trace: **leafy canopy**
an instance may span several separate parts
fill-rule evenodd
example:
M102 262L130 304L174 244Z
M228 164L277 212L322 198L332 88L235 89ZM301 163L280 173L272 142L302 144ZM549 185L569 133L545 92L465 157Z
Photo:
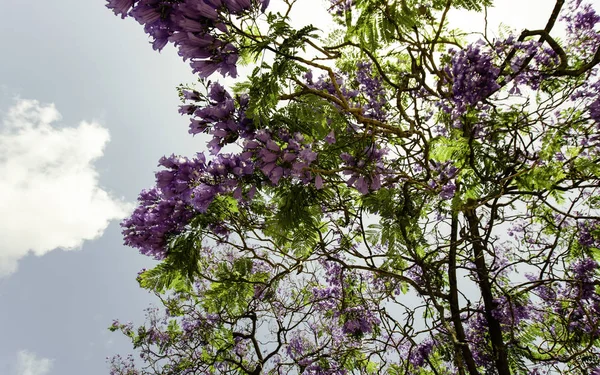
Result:
M474 37L449 27L450 10L494 11L488 0L333 0L314 4L328 9L336 28L328 35L311 25L296 30L291 24L297 1L241 0L108 0L108 7L123 18L132 17L143 25L157 51L172 42L200 79L197 84L180 86L181 114L190 117L189 133L208 135L207 149L194 156L163 156L154 187L141 193L136 211L122 223L125 243L161 261L155 268L139 273L139 284L159 296L165 309L148 309L148 322L138 328L115 321L111 328L127 334L142 357L138 366L131 357L111 359L111 374L502 374L600 374L600 199L600 74L600 18L592 5L580 0L554 0L543 30L504 31L502 38L490 38L486 29ZM228 88L211 79L217 74L238 78L238 65L251 66L251 73Z

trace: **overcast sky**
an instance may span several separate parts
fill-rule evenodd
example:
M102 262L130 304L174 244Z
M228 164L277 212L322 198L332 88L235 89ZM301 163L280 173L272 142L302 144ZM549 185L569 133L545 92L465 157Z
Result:
M187 135L187 120L177 113L178 99L175 88L178 84L195 82L195 78L170 46L160 54L152 50L140 26L133 20L121 20L104 7L104 0L0 0L3 16L0 33L4 35L0 67L0 375L108 375L105 357L130 352L130 344L125 338L106 329L114 318L143 323L143 310L153 299L138 287L135 278L138 270L151 264L150 260L123 246L118 223L131 208L140 190L153 184L157 160L164 154L190 155L203 150L203 139ZM553 0L501 1L501 8L490 12L489 24L493 30L500 21L520 28L539 28L543 26ZM314 7L320 7L324 0L298 0L306 11L299 14L298 22L306 24L316 19ZM484 24L481 16L454 14L461 24L472 28Z

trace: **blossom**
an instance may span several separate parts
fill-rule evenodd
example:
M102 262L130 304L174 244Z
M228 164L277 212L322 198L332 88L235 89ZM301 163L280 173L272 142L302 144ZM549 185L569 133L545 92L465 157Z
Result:
M382 121L385 121L387 117L387 112L385 111L385 107L388 101L386 97L382 81L379 77L374 77L372 71L372 63L362 61L357 64L357 71L356 80L359 85L359 89L361 93L366 99L366 103L362 107L366 116Z
M376 325L380 324L379 318L374 315L373 312L367 310L361 306L347 308L341 313L344 317L344 323L342 329L343 333L355 336L361 336L368 333L372 333Z
M126 245L140 249L140 253L159 259L163 259L166 255L166 246L170 236L182 233L186 225L193 216L193 214L186 204L182 200L165 198L161 191L155 188L148 190L143 190L138 199L139 205L134 211L132 215L121 223L123 230L124 241Z
M325 138L324 140L329 144L334 144L336 141L335 134L334 130L331 130Z
M493 64L491 55L482 49L481 43L470 44L467 48L457 51L452 51L451 66L445 70L452 79L452 99L460 111L464 111L466 105L472 106L483 100L500 87L496 80L500 70Z
M136 0L106 0L109 2L106 6L107 8L112 9L115 14L115 15L119 15L124 19L127 15L129 11L133 6Z
M194 73L198 73L202 77L207 77L218 71L224 76L237 77L237 71L238 49L233 44L226 42L228 31L222 19L221 13L224 9L234 14L241 14L259 5L263 13L270 2L265 0L255 3L250 0L187 0L180 2L172 2L160 0L107 0L107 7L123 18L131 16L144 26L145 31L153 38L153 48L160 51L168 42L174 43L184 61L189 60Z

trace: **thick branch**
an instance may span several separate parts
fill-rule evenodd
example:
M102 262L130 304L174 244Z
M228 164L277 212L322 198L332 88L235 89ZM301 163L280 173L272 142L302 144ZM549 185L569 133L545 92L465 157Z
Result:
M492 288L489 277L489 272L484 258L485 248L482 238L479 232L479 222L476 212L474 208L467 208L464 213L468 223L475 260L474 258L477 271L478 281L484 303L485 316L487 322L494 355L494 359L499 375L511 375L508 359L508 355L506 346L503 340L501 327L499 321L495 318L493 313L497 306L493 297Z
M458 228L458 215L454 212L452 216L451 233L451 240L449 254L449 280L450 292L449 296L451 315L451 319L455 329L458 343L454 343L457 354L462 353L462 359L466 365L470 375L478 375L477 367L475 363L471 352L466 342L466 336L460 315L460 310L457 285L456 264ZM462 375L464 370L459 367Z

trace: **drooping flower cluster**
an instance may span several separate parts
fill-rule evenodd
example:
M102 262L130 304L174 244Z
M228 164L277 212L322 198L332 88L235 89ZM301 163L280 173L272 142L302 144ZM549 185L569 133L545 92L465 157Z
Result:
M503 73L507 75L507 81L511 81L512 85L509 94L521 95L520 85L525 85L534 90L538 90L541 84L547 77L547 71L559 64L559 58L554 50L535 40L531 40L521 41L513 35L503 40L498 40L494 45L494 52L502 59L506 59L512 52L512 57L509 63L508 70Z
M140 249L141 253L159 259L164 259L168 237L182 232L189 221L193 216L192 212L183 201L175 199L170 199L166 198L161 190L154 188L150 190L143 190L140 194L138 198L139 205L129 218L125 219L121 224L123 231L124 241L126 245Z
M345 375L349 372L341 366L338 362L326 353L331 349L324 351L320 351L316 350L314 343L297 333L289 339L286 349L286 353L293 361L299 365L302 370L301 374L306 375Z
M115 14L124 18L128 16L132 17L144 26L145 30L153 39L153 48L160 51L169 41L178 47L180 56L185 60L189 60L194 73L198 73L201 77L207 77L218 71L224 76L229 75L233 77L237 76L236 64L239 56L239 50L232 42L232 38L225 23L226 17L222 17L222 12L235 15L240 15L251 10L260 5L263 12L268 5L269 0L186 0L182 1L166 0L108 0L107 7L113 10Z
M380 189L382 184L381 177L385 170L383 160L386 150L374 145L369 145L358 155L354 156L347 153L343 153L339 156L344 162L346 169L343 173L348 176L347 185L355 187L361 194L367 194L371 191L375 191Z
M551 317L559 324L551 328L553 336L563 328L563 334L567 333L577 336L584 334L594 340L600 338L600 295L596 289L596 282L600 268L598 262L591 258L584 258L571 263L568 269L569 278L561 282L547 283L537 286L534 290L535 295L541 300L540 308L537 309L535 314L530 314L530 319L543 323ZM538 278L534 275L525 275L534 283Z
M345 340L344 336L348 336L352 339L359 339L366 335L374 333L375 329L381 322L376 313L376 306L366 301L362 304L347 306L343 298L348 298L352 288L351 286L359 277L355 274L344 274L342 266L336 260L321 260L320 263L325 272L325 277L326 285L320 285L312 288L312 296L311 301L319 312L327 314L331 312L334 312L330 317L333 327L337 326L342 329L331 329L339 332L340 336L332 335L336 345ZM335 255L334 259L340 256Z
M276 185L282 177L289 177L297 179L306 184L310 183L313 179L312 175L308 169L313 162L317 159L317 153L311 150L311 145L304 142L304 138L300 133L296 133L292 136L286 131L280 131L276 139L271 133L264 130L259 130L253 139L248 139L244 146L244 150L256 156L256 165L266 177L268 177L272 184Z
M568 330L572 332L581 332L589 335L595 339L600 338L600 296L596 291L595 282L599 268L599 264L593 258L585 258L571 264L570 269L573 278L572 282L567 282L565 286L559 287L557 292L559 301L566 301L567 303L559 304L555 301L555 306L554 311L565 318L568 325Z
M125 358L119 355L117 355L111 358L106 358L109 360L110 370L109 375L120 375L124 374L131 375L141 375L140 371L135 368L135 364L134 360L133 355L130 354Z
M254 167L248 155L221 154L207 164L204 154L200 153L194 158L178 157L174 155L161 158L159 165L166 168L156 173L157 183L156 188L141 193L139 199L140 204L131 216L122 222L123 233L126 244L139 249L144 254L160 259L166 255L166 247L169 237L183 232L189 222L198 212L204 213L217 195L231 193L239 200L243 199L243 187L239 186L240 178L254 174ZM247 193L248 200L252 198L255 189L250 189Z
M571 294L573 298L578 298L582 300L587 300L600 297L599 295L595 295L595 285L594 281L596 273L600 266L593 258L586 258L571 264L571 270L576 282L571 289Z
M273 184L277 184L282 177L296 178L306 184L314 181L315 177L309 172L309 168L317 158L317 153L312 150L312 145L306 142L302 134L296 133L292 135L284 129L278 131L276 135L264 129L256 130L252 121L246 115L246 110L248 106L248 95L242 95L234 100L228 92L218 83L214 83L209 87L208 106L202 107L193 104L183 105L179 111L183 114L194 114L190 126L190 133L195 134L206 131L214 137L207 145L212 154L218 154L223 146L242 140L244 152L239 156L246 160L252 159L256 170L260 170ZM193 100L200 95L193 92L184 92L184 96ZM330 134L325 141L334 142L334 135Z
M359 85L359 90L366 99L366 103L363 107L365 117L366 116L383 122L387 117L387 113L385 109L387 102L385 91L383 87L382 80L378 77L374 77L372 70L372 63L363 61L358 63L357 66L356 79Z
M586 60L591 58L600 46L600 35L598 29L598 25L600 22L600 15L598 15L592 5L588 3L582 4L582 0L571 0L568 7L569 11L564 13L561 19L566 22L567 28L567 34L568 40L573 47L576 54Z
M357 337L361 337L365 334L368 334L373 332L375 326L381 323L380 319L371 311L367 310L362 306L356 306L345 309L341 313L344 319L344 323L342 329L343 333Z
M208 100L206 102L208 105L201 107L196 104L188 104L180 107L180 114L195 115L191 120L189 134L197 134L203 132L207 132L214 137L207 145L212 155L218 154L223 146L233 143L240 138L247 138L253 136L254 130L252 121L246 117L246 111L248 104L248 99L247 95L240 96L234 100L224 87L215 81L209 88ZM199 93L192 91L183 91L184 98L197 103L200 99Z
M341 93L346 99L352 99L358 96L359 92L356 90L352 90L348 88L346 84L346 80L340 75L336 73L335 80L335 85L331 80L329 75L321 74L315 82L314 79L312 70L308 70L304 75L305 82L308 87L317 90L322 91L326 91L329 95L337 96Z
M494 300L496 307L492 314L500 323L503 328L508 332L509 332L522 322L530 317L530 307L527 305L531 302L522 303L519 301L508 299L505 295Z
M488 51L484 49L481 42L469 45L465 48L458 51L454 50L450 50L451 58L451 64L444 69L452 81L451 96L454 107L452 110L444 109L452 113L454 121L459 116L466 112L468 107L472 107L486 99L486 98L500 87L497 81L499 72L499 68L494 65L492 56Z
M578 240L579 244L585 247L595 247L600 248L600 239L598 235L600 228L600 223L593 221L589 221L578 221L577 226L578 236Z
M399 346L401 358L407 362L412 366L412 370L407 371L407 374L415 375L420 373L420 369L426 366L426 362L429 358L437 342L430 338L428 338L417 344L412 343L409 341L405 341L401 344Z
M442 200L447 200L452 198L456 191L455 177L456 177L459 171L450 161L442 163L431 160L432 168L435 177L429 182L429 186L434 190L439 191L439 195Z

